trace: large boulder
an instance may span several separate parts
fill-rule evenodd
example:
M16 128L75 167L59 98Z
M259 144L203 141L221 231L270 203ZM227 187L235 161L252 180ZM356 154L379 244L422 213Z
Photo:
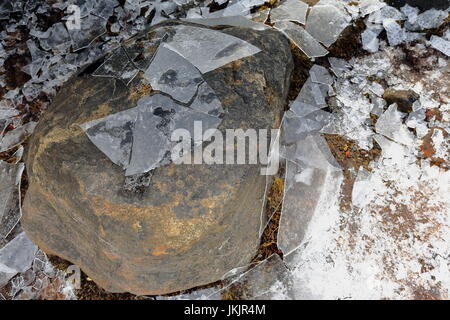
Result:
M146 174L134 176L137 188L130 188L130 177L125 177L124 168L114 163L95 145L82 128L85 123L135 107L139 99L155 94L140 72L134 79L124 81L125 76L99 77L94 75L104 59L84 69L61 88L52 105L40 121L30 142L26 160L29 183L23 209L23 225L27 235L47 253L57 255L76 264L102 287L111 292L130 292L136 294L164 294L207 284L218 280L233 268L243 266L251 261L258 247L266 177L260 174L260 165L180 165L165 163ZM275 128L279 126L285 105L293 65L289 43L280 33L272 30L259 31L237 27L221 27L220 32L242 39L262 50L257 53L232 62L203 74L203 78L215 92L222 105L223 111L218 129L222 131L231 128ZM144 52L134 62L143 66L146 59L156 51L160 42L154 38L164 34L173 36L173 27L180 23L171 22L152 28L122 46L130 52Z

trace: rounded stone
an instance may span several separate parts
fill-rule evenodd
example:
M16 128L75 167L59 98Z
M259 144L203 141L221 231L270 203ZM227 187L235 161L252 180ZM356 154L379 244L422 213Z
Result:
M247 265L255 255L259 242L266 178L260 174L261 165L176 165L172 163L158 167L148 176L140 177L149 180L148 186L131 190L124 188L125 178L123 169L115 164L90 141L79 125L135 106L139 98L154 94L143 82L141 74L128 84L114 77L96 77L92 75L104 59L81 71L64 85L40 121L30 141L26 157L29 186L23 208L23 226L28 236L47 253L57 255L76 264L99 285L111 292L130 292L136 294L164 294L211 283L221 279L231 269ZM224 27L219 31L242 39L261 49L259 53L230 63L204 74L203 78L216 93L224 110L219 130L238 128L270 129L279 127L286 100L293 64L288 41L277 31L258 31L236 27ZM155 51L158 42L153 39L159 33L170 33L171 22L150 29L123 46L131 50L139 46L149 52Z

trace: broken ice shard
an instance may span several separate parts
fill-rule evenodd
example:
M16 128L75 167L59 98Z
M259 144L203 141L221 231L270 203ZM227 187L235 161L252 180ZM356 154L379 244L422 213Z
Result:
M32 134L35 128L37 123L35 122L29 122L13 130L6 133L1 140L0 145L0 152L3 152L12 148L22 143L28 136Z
M430 9L418 15L416 19L414 24L406 23L406 28L413 31L433 29L440 27L445 21L448 16L447 12L442 10Z
M200 83L204 81L198 69L188 61L177 53L161 45L149 67L144 74L144 78L148 80L153 89L161 91L168 94L173 98L183 103L188 103L194 96Z
M379 41L378 37L382 30L381 28L367 28L361 35L361 37L363 49L369 52L374 53L378 51L379 49Z
M60 22L55 24L48 30L49 36L45 38L40 39L41 47L45 50L52 50L63 51L67 50L70 46L70 39L69 34L66 28L63 23Z
M321 109L316 106L312 105L299 101L301 100L295 99L292 103L289 110L293 112L296 116L301 117L307 116L308 115Z
M68 30L68 31L72 45L74 51L80 50L89 46L94 40L102 35L106 32L106 20L100 17L92 15L88 15L88 16L81 18L81 30L76 28Z
M100 1L96 1L93 9L90 13L94 15L102 18L106 20L111 16L112 16L114 9L114 7L118 5L118 3L114 0L98 0Z
M252 8L264 4L265 0L233 0L228 3L226 8L214 12L206 15L208 17L220 17L237 16L241 15L242 16L247 16Z
M312 81L312 77L309 77L303 86L296 100L297 100L303 103L315 106L319 108L323 108L327 106L326 99L330 91L330 85L318 83Z
M204 132L210 129L216 129L222 120L220 118L200 112L193 111L188 109L174 116L173 120L174 124L173 130L182 129L186 130L189 132L194 144L198 145L198 144L203 142L203 140L209 140L213 133L211 132L209 136L203 135L197 137L195 134L194 127L195 123L201 124L202 132Z
M334 79L333 78L325 67L318 65L313 65L310 70L309 72L311 79L312 83L324 84L329 86L333 85L334 81Z
M179 54L195 66L202 73L206 73L220 67L233 61L253 55L261 51L260 49L241 39L221 32L199 27L180 25L172 28L176 31L174 36L167 40L163 45Z
M258 22L253 21L242 16L230 16L228 17L207 18L181 19L184 21L197 24L208 26L218 26L225 25L250 28L256 30L265 30L269 28L269 26L263 24Z
M403 14L397 9L393 7L389 6L385 6L379 10L372 13L367 20L368 22L377 24L381 24L386 20L395 20L393 21L405 20L405 18Z
M38 248L31 241L26 235L26 234L22 232L6 245L0 249L0 286L6 284L12 277L18 273L24 272L31 267L33 261Z
M210 115L219 116L223 111L222 105L216 94L213 89L209 86L207 82L203 82L199 87L195 98L191 105L188 107L200 112L202 112Z
M135 107L124 111L118 112L100 119L95 120L79 125L86 133L88 137L111 161L117 165L124 167L128 166L130 159L132 143L132 139L134 124L136 120L138 111Z
M150 107L139 107L139 110L133 132L133 140L131 157L129 165L126 168L125 175L130 176L136 174L148 172L156 167L163 159L168 149L168 140L163 131L159 130L158 126L166 124L165 119L155 115L154 112L157 111ZM161 110L161 113L166 112L170 115L171 109L166 110Z
M270 19L272 24L276 22L283 21L295 21L304 25L306 22L306 16L309 6L305 3L298 0L287 0L277 7L271 10L270 15Z
M243 274L237 279L225 280L225 288L220 291L224 296L228 291L232 292L238 290L240 299L251 300L275 300L292 298L292 277L291 273L277 254L274 254L265 260L259 263L248 271Z
M400 9L400 10L404 15L406 18L408 23L411 24L415 24L420 10L407 4Z
M397 105L393 104L381 115L377 122L375 126L376 132L399 143L409 146L413 145L414 140L411 133L409 132L407 128L402 122L402 118L401 113L397 111Z
M380 10L383 7L387 4L379 0L361 0L360 3L360 10L361 14L363 17L376 11Z
M375 194L370 186L374 184L373 183L370 178L371 178L371 173L362 167L360 167L355 181L353 185L352 196L352 205L358 208L363 208L369 203L371 199Z
M175 130L181 128L187 130L194 138L194 124L196 120L202 122L204 130L217 128L222 120L216 116L223 112L220 102L215 94L207 84L203 83L190 106L180 105L168 96L157 94L139 99L136 107L79 125L86 133L89 139L114 163L122 167L125 171L126 176L145 173L150 171L161 165L168 163L168 155L171 145L171 133Z
M347 71L348 72L351 68L351 67L349 63L343 59L341 59L333 57L329 57L328 60L330 64L331 68L331 69L336 76L339 77L343 77Z
M279 30L289 38L304 54L310 58L320 57L328 55L328 51L316 40L302 27L292 22L286 21L282 21L274 24L274 27Z
M111 52L110 56L94 71L93 76L114 78L123 80L127 84L136 76L139 71L135 66L128 55L124 47L120 47Z
M297 116L291 111L286 112L283 120L282 135L282 143L289 144L305 138L307 136L313 133L317 133L327 124L328 124L333 114L320 110L311 112L304 116Z
M251 10L240 2L236 3L230 4L224 9L216 11L212 13L205 15L208 17L221 17L236 16L240 15L245 16L249 14Z
M287 256L298 248L303 240L309 223L311 219L316 212L319 202L327 198L328 195L338 191L339 187L339 183L337 183L341 176L341 170L331 153L324 138L319 135L310 135L299 141L291 147L285 156L287 159L283 206L280 221L278 236L278 248Z
M306 26L306 31L313 37L327 47L331 46L338 38L341 33L349 24L349 16L343 11L332 5L317 5L312 7L307 19Z
M405 31L395 20L391 19L387 19L383 21L383 26L386 31L389 43L392 46L396 46L406 41L406 36Z
M27 66L26 67L24 71L28 71L27 72L32 78L36 78L39 71L42 67L44 63L45 58L49 57L49 54L39 49L34 41L30 39L30 40L27 41L27 46L30 52L32 58L32 62Z
M6 238L17 224L21 218L20 201L20 183L24 167L24 163L16 164L12 164L0 161L0 179L1 183L0 190L0 239Z
M432 47L448 56L450 56L450 41L444 39L440 37L433 35L432 35L430 40L429 42Z

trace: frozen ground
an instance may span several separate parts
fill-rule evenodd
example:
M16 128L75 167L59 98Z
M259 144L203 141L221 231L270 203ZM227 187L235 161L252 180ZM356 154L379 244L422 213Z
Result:
M283 259L274 255L244 273L225 280L223 287L198 291L175 298L219 298L237 286L243 298L300 299L447 299L450 287L449 261L450 193L450 148L449 11L434 9L424 12L408 6L398 10L378 0L344 1L321 1L310 8L300 1L289 0L269 11L259 0L216 1L222 10L209 12L208 1L127 1L123 3L108 1L73 2L81 7L82 25L86 30L82 38L65 27L66 8L71 2L17 1L0 9L2 20L0 55L3 65L0 70L0 150L1 154L0 263L0 296L7 299L52 298L75 298L71 283L66 281L67 275L53 267L42 252L20 232L20 210L23 143L59 88L80 66L93 61L104 51L118 46L120 42L143 29L147 23L154 24L168 18L188 18L197 23L243 25L262 30L272 26L285 34L315 64L309 72L310 76L284 118L281 155L286 161L285 192L277 246L284 254ZM331 57L328 51L344 29L362 19L365 27L361 36L364 53L347 61ZM342 150L344 160L362 152L377 150L378 155L363 165L346 166L333 148L329 149L327 143L332 134L350 142Z

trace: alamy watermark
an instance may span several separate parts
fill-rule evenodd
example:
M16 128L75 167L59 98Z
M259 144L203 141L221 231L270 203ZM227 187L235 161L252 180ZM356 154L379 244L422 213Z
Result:
M216 129L208 129L203 132L203 125L201 121L194 121L193 131L186 129L177 129L172 132L171 139L175 144L171 151L171 158L173 163L178 164L206 164L211 165L215 164L219 165L224 164L229 165L258 164L264 166L261 170L261 175L273 175L278 172L279 164L279 129L226 129L224 134L220 131ZM209 142L206 146L203 142Z
M68 15L65 25L69 31L74 30L80 30L81 28L81 11L79 6L75 5L69 5L66 10L66 11Z
M67 275L66 280L66 281L71 284L71 286L75 289L80 289L81 287L81 271L79 267L75 265L71 265L67 268L66 273Z

